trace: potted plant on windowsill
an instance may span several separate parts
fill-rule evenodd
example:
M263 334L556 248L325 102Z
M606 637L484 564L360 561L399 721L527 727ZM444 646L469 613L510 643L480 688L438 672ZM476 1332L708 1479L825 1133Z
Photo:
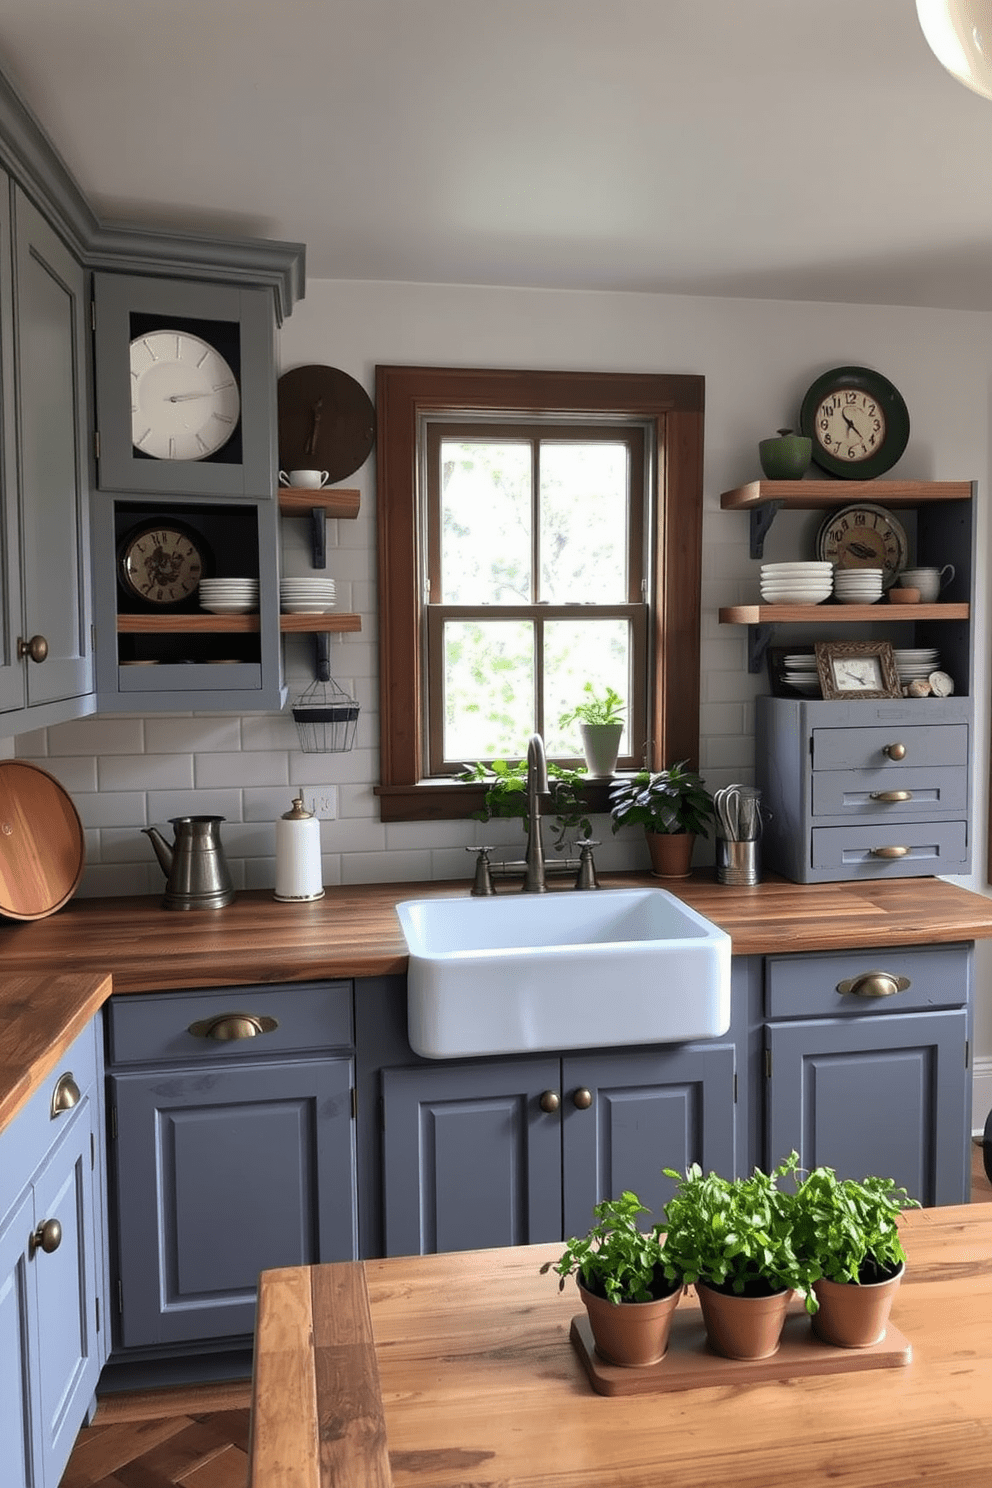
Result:
M720 1355L741 1359L766 1358L777 1350L792 1292L806 1289L807 1277L793 1240L793 1196L779 1188L779 1179L796 1172L799 1156L794 1152L768 1175L756 1167L747 1178L727 1180L712 1172L705 1176L697 1163L690 1166L683 1175L671 1169L663 1170L678 1186L665 1207L664 1271L669 1280L695 1285L710 1344Z
M616 767L624 724L622 715L626 706L621 696L609 685L602 696L597 692L592 682L587 682L582 689L588 698L560 716L560 728L567 729L578 720L588 775L594 778L607 778L612 776Z
M693 846L697 835L708 836L708 826L714 821L713 798L698 774L687 769L684 759L657 773L644 770L615 781L609 792L614 834L624 825L641 825L644 829L655 875L662 877L686 877L690 871Z
M641 1367L658 1362L666 1353L673 1314L681 1289L681 1281L666 1275L658 1226L646 1233L639 1229L638 1218L649 1212L633 1192L624 1191L619 1199L603 1201L594 1207L596 1222L585 1235L568 1240L558 1263L546 1262L541 1271L555 1270L563 1290L566 1278L575 1271L581 1300L585 1306L598 1353L608 1362L629 1367Z
M879 1342L884 1336L891 1306L904 1273L906 1256L897 1227L901 1210L920 1205L890 1178L838 1179L834 1169L820 1166L810 1172L798 1188L793 1204L793 1238L800 1262L806 1271L812 1294L809 1301L813 1330L823 1341L840 1347L861 1348Z
M511 761L496 759L489 765L478 762L466 766L457 778L467 783L482 783L486 786L483 808L472 814L473 819L485 822L494 819L521 819L525 833L529 826L527 810L527 760ZM566 850L571 835L578 841L592 838L592 824L588 817L581 792L583 777L580 771L572 770L549 761L547 767L554 814L551 829L554 850L560 854Z

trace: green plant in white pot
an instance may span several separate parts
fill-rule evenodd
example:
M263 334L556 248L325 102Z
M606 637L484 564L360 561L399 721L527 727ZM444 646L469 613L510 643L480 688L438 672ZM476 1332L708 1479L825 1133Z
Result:
M665 877L683 877L689 874L694 840L697 835L708 836L708 828L714 820L714 800L698 774L686 768L688 762L684 760L656 773L645 770L617 779L609 791L614 833L625 825L642 825L651 856L653 873Z
M598 693L592 682L587 682L583 688L586 698L572 709L562 714L558 722L563 730L578 721L588 773L593 778L611 777L615 771L624 725L623 714L626 706L620 695L608 685L603 694Z

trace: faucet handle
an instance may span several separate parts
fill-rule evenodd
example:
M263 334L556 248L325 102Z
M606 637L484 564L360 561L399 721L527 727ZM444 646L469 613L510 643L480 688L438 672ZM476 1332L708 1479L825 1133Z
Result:
M586 839L579 842L580 860L575 886L576 890L589 889L596 889L600 887L596 874L593 856L593 849L601 844L598 840Z
M471 891L471 896L490 896L495 894L495 889L493 884L489 854L492 850L492 845L484 845L477 848L466 847L465 851L478 853L474 879Z

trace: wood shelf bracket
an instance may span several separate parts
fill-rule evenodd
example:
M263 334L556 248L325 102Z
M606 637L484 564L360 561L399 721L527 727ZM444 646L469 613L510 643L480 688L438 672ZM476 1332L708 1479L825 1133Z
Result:
M765 538L783 504L781 499L773 499L761 506L751 508L749 512L750 536L750 555L752 559L759 559L763 557Z
M315 673L317 681L325 683L330 681L330 634L326 632L316 633L314 638L315 646Z
M748 672L754 674L761 672L764 666L766 652L776 628L771 624L759 624L748 624Z
M312 566L316 569L326 569L327 552L326 535L326 511L324 507L315 505L311 511L311 530Z

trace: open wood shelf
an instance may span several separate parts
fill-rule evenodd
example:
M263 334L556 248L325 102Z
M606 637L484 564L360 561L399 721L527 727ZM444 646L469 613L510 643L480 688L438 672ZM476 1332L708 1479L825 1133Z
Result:
M172 615L118 615L118 634L249 633L257 632L259 628L259 615L255 613L224 616L194 614ZM280 614L280 631L284 633L337 633L361 631L361 615L335 611L328 613Z
M926 502L965 500L971 499L973 490L971 481L921 481L899 480L850 481L809 479L796 481L754 481L722 493L719 501L723 510L749 510L774 501L787 508L808 510L857 504L863 501L887 507L910 507Z
M278 491L279 508L282 515L309 516L315 508L322 509L326 517L350 519L357 518L360 508L360 493L358 489L330 488L311 489L292 487L280 487Z
M905 623L925 620L948 621L969 620L971 607L966 603L935 603L908 605L879 604L871 605L843 604L817 605L784 604L780 605L754 604L725 607L719 610L719 623L734 624L806 623L829 624L858 622Z

